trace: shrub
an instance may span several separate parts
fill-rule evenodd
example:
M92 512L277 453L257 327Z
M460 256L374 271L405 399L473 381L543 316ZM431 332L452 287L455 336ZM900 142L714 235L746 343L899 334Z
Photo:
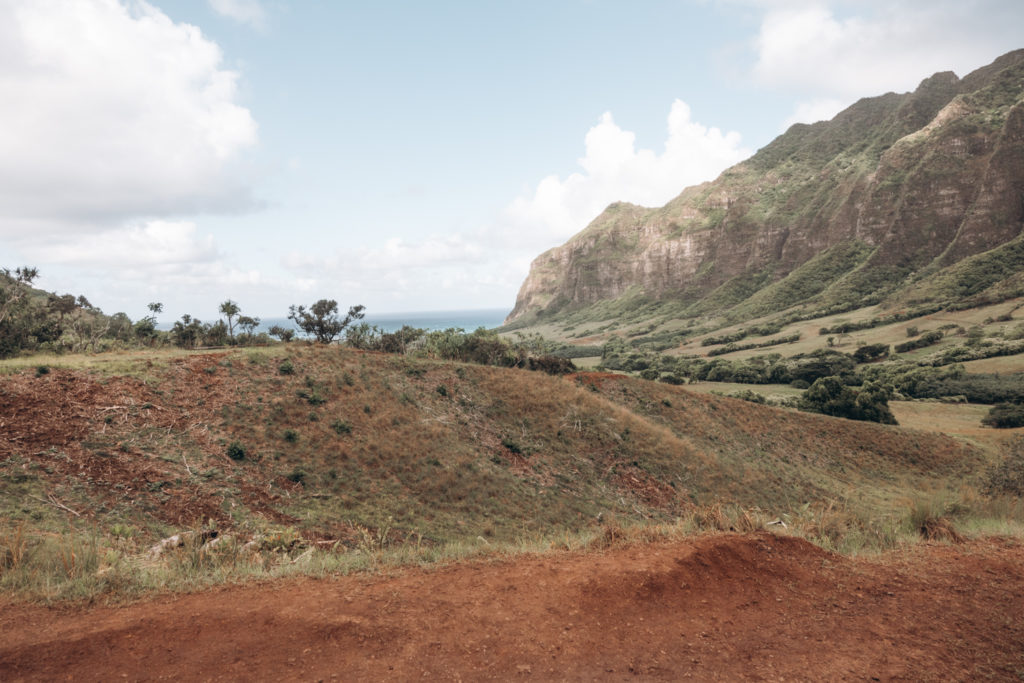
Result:
M866 345L859 348L853 353L854 360L858 363L864 363L882 359L888 357L890 350L889 344L879 343Z
M515 441L509 437L503 437L501 443L506 448L511 452L515 454L522 454L522 447Z
M294 337L295 331L292 329L285 328L281 326L275 325L268 330L268 333L272 336L278 337L281 341L287 343L292 341Z
M938 498L918 498L911 503L907 520L912 530L927 540L939 540L957 543L963 542L963 538L954 527L950 517L956 514L963 507L956 503L944 501Z
M841 378L832 376L817 379L804 393L798 401L798 407L802 410L855 420L872 421L887 424L897 424L888 404L889 392L882 386L873 382L866 382L858 392L843 383Z
M894 346L894 350L898 353L904 353L913 350L926 347L937 343L943 339L943 332L935 330L926 333L917 338Z
M982 424L998 428L1011 428L1024 427L1024 404L1001 403L992 407L989 412L981 421Z
M238 441L232 441L227 448L226 453L229 458L236 461L240 461L246 458L246 448Z
M352 424L346 421L340 420L334 420L331 424L332 429L339 435L351 433L353 428Z
M553 375L562 375L576 372L577 368L571 360L567 358L553 355L541 355L543 356L532 357L528 359L528 366L530 370L541 371Z
M296 430L289 429L284 431L283 438L286 442L291 443L297 443L299 436Z
M811 383L822 377L839 376L852 372L856 365L851 357L840 352L824 349L819 349L803 357L794 356L788 363L790 378L795 379L802 379Z
M988 471L983 483L983 491L988 494L995 495L1005 494L1015 496L1024 496L1024 439L1020 438L1010 444L1009 452L1003 461Z
M943 396L964 395L969 402L990 404L1005 403L1024 403L1024 383L1016 373L1003 375L991 373L964 373L962 366L953 366L949 368L919 368L916 372L907 374L898 381L897 387L900 392L917 398L935 398Z
M290 359L286 359L278 365L278 370L279 374L284 375L292 375L296 372L293 364Z
M730 398L734 398L758 404L767 404L767 400L763 395L746 388L745 390L726 395Z

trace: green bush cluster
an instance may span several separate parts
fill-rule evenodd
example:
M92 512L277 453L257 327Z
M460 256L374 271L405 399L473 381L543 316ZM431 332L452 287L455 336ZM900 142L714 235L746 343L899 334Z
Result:
M944 336L942 331L935 330L927 332L922 335L899 344L897 344L893 347L896 353L903 353L933 345L942 340Z
M645 371L653 370L662 381L679 384L688 381L709 381L760 384L778 383L787 384L795 380L802 380L810 383L820 377L852 375L857 364L849 355L833 350L823 349L786 358L777 353L738 360L689 356L671 356L637 351L627 346L617 337L605 343L599 368L641 373L642 376L653 376L651 372L644 375Z
M919 360L917 364L924 364L938 367L972 360L1013 355L1024 353L1024 340L1000 341L992 341L986 340L972 346L962 345L950 346L924 359Z
M858 388L851 387L838 377L831 376L817 379L803 394L798 401L798 407L803 410L856 420L877 422L885 424L897 424L888 404L891 394L885 386L874 382L866 382Z
M943 305L933 305L923 306L884 316L878 316L860 321L850 321L839 323L830 327L823 327L819 329L819 335L823 336L831 334L844 334L856 331L871 329L882 326L902 322L934 313L943 309Z
M781 323L767 323L762 325L748 327L735 332L714 336L705 337L701 342L701 346L708 346L732 343L742 340L750 336L766 336L778 333L785 326Z
M770 347L784 344L797 342L801 337L800 333L793 333L795 334L770 339L760 342L754 342L746 344L739 344L729 343L724 346L714 349L709 350L707 354L710 357L727 354L738 351Z
M1024 427L1024 404L1016 403L999 403L991 408L988 414L981 420L982 424L998 428L1011 428Z
M346 343L354 348L392 353L411 354L420 357L504 367L515 367L547 372L551 374L563 374L577 370L570 359L557 353L557 348L538 335L527 337L522 335L516 340L511 340L483 327L469 333L460 328L431 331L407 326L390 333L365 323L347 328ZM587 355L596 355L592 347L567 347L570 351L575 348L585 348Z
M859 364L880 360L889 356L890 348L888 344L880 343L875 344L870 344L857 348L853 355L854 361Z

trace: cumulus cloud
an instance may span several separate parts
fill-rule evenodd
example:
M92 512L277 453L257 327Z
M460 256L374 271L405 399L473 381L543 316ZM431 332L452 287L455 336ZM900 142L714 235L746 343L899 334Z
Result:
M115 0L5 0L0 6L0 172L0 237L16 238L27 230L72 233L109 231L110 226L146 218L193 214L200 211L237 211L253 204L245 182L233 165L242 151L256 143L257 127L250 112L238 103L237 73L223 68L221 50L194 26L173 23L163 12L140 0L123 4Z
M903 92L914 89L922 79L938 71L953 70L961 76L1009 50L1020 47L1019 28L1024 22L1024 5L996 0L934 0L926 2L815 0L772 2L753 0L749 3L763 11L759 32L753 42L756 57L751 72L756 82L773 90L791 93L802 99L786 123L805 122L827 118L859 98L891 91Z
M449 288L455 282L478 282L484 284L494 278L487 272L494 268L490 261L496 255L488 252L487 246L465 235L432 235L416 242L394 237L379 245L340 250L328 255L294 251L282 258L282 265L295 272L312 275L317 279L334 282L343 289L361 289L369 291L418 292Z
M563 179L553 175L541 180L532 195L516 198L506 210L504 232L518 241L528 238L549 247L552 243L566 239L582 229L612 202L623 201L649 206L661 206L688 186L712 179L725 169L749 156L751 151L742 148L739 133L725 133L692 120L689 105L678 99L672 104L668 120L668 133L663 152L636 148L634 133L620 128L608 112L585 136L585 156L577 161L582 169Z
M263 29L266 24L266 13L259 0L208 0L211 7L215 12L240 23L246 24L258 29Z
M737 133L726 133L693 121L688 105L676 99L668 116L666 140L662 152L636 148L634 133L617 126L611 113L605 113L584 137L585 154L577 161L581 169L565 178L554 175L541 179L533 191L515 199L490 224L470 233L431 236L417 241L393 239L381 244L348 249L326 256L303 251L294 251L282 259L282 266L322 287L342 291L375 292L416 304L438 291L457 292L464 305L507 299L520 285L536 255L580 231L609 204L621 200L652 206L661 206L690 185L713 179L725 168L749 156Z
M195 222L186 221L176 222L155 220L142 225L110 230L93 235L80 235L72 236L56 244L44 246L38 244L25 250L28 254L51 263L93 267L128 268L148 267L160 264L173 264L192 263L207 264L218 259L220 255L211 235L199 236Z

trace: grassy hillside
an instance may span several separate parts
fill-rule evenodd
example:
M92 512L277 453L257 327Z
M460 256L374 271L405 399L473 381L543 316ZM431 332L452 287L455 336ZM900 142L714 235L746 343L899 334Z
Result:
M157 540L181 530L209 530L238 539L255 539L286 567L303 550L329 549L339 558L395 546L436 553L453 544L501 548L533 538L599 537L608 519L623 525L671 524L707 510L761 511L765 518L842 510L840 527L888 544L915 497L950 499L981 488L995 456L947 436L775 409L616 375L590 373L557 377L523 371L425 360L339 348L293 345L217 354L132 356L91 371L74 367L88 359L65 356L64 367L11 367L0 378L0 415L6 434L0 445L0 551L8 568L31 547L47 553L60 574L66 534L87 534L100 571L106 552L123 564ZM92 591L114 590L91 573ZM0 576L0 584L23 585L10 574Z

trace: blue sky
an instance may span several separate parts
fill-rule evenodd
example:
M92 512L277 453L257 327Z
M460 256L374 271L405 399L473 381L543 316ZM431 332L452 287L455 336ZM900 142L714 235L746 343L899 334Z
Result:
M331 298L379 312L511 307L532 258L572 236L613 200L660 206L691 184L711 179L797 122L828 118L860 97L913 89L922 78L942 69L963 74L1021 46L1024 4L1013 0L920 1L756 0L437 2L348 2L265 0L0 0L0 237L0 266L39 266L42 288L85 295L106 311L145 315L148 301L163 301L168 321L186 313L212 320L219 302L231 297L252 316L283 317L289 304Z

